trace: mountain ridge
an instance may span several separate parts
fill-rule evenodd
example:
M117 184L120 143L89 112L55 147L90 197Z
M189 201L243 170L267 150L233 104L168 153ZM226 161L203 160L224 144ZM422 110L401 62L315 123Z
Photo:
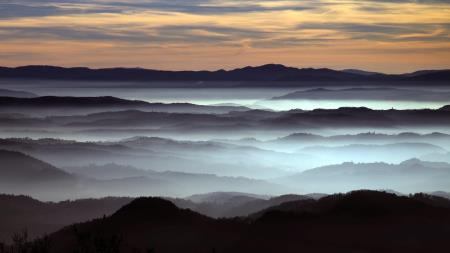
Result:
M360 71L341 71L324 68L315 69L313 68L299 68L289 67L279 64L268 64L259 66L250 66L229 70L205 71L172 71L137 68L121 68L123 67L93 69L85 67L73 67L67 68L55 66L33 65L14 67L0 67L0 79L32 79L65 80L108 81L136 81L140 82L159 81L245 81L250 82L254 81L263 82L295 82L299 81L320 82L338 82L361 81L370 81L375 82L392 81L413 82L417 81L448 82L450 79L450 70L421 71L417 71L412 74L378 74L368 75L364 72ZM192 87L199 87L198 83Z
M88 236L102 240L111 240L118 234L122 235L120 243L116 248L166 252L295 252L300 248L306 251L327 252L338 249L347 252L365 251L388 252L445 252L446 233L450 222L449 210L450 204L448 200L421 194L403 197L388 193L362 190L343 194L330 195L319 200L309 200L297 202L289 202L262 212L258 217L251 216L246 219L212 219L187 209L179 209L169 202L158 198L139 198L124 206L111 216L67 227L49 236L53 243L51 252L67 252L77 248L77 237ZM392 234L401 234L392 242ZM358 240L358 244L354 245L354 240ZM178 237L174 241L174 233Z

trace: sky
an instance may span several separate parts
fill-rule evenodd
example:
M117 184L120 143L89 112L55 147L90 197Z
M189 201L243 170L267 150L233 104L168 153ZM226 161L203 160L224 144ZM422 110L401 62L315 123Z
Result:
M354 68L391 73L402 73L422 69L450 69L450 0L313 0L309 1L257 0L33 0L0 0L0 66L38 65L83 66L96 68L121 66L173 70L205 70L230 69L251 65L255 66L270 63L276 63L297 67L324 67L336 69Z

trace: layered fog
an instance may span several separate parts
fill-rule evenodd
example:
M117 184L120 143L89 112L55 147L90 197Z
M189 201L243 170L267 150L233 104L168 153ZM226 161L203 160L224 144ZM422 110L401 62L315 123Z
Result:
M56 200L112 196L134 197L146 195L182 198L192 195L213 192L240 192L262 196L276 196L284 194L336 193L359 189L390 190L404 193L450 191L450 90L444 86L416 86L345 84L321 87L314 84L304 84L299 87L236 87L237 83L227 83L215 88L208 82L192 82L184 88L182 83L159 82L153 83L20 80L1 80L0 85L0 155L1 159L0 192L27 195L43 200Z

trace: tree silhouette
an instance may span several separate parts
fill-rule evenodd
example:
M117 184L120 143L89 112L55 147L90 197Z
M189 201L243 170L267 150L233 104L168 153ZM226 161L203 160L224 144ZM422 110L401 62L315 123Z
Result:
M79 231L74 224L73 229L77 241L74 253L120 253L120 246L122 242L121 236L116 235L108 236L101 233L84 233Z

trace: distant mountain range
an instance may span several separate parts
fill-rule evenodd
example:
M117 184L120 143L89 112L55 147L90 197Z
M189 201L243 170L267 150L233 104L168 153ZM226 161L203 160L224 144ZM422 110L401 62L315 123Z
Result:
M0 192L3 193L26 194L35 194L38 196L47 196L48 199L57 198L56 196L64 196L66 199L69 196L76 196L70 192L77 188L78 179L74 176L45 162L19 152L4 150L0 150L0 160L2 164L0 167Z
M100 131L103 135L120 136L120 133L124 133L128 136L133 135L150 135L173 134L177 135L182 132L185 137L191 134L215 135L219 133L223 136L234 135L247 131L268 133L281 131L290 132L308 131L328 128L339 129L351 128L356 129L376 129L426 127L433 129L449 127L450 121L450 111L445 107L440 109L394 110L374 110L364 107L343 107L336 109L297 110L275 112L259 110L234 111L224 114L198 113L177 113L131 110L105 112L74 116L56 116L42 117L42 115L35 115L31 116L23 115L0 114L0 127L9 131L13 130L19 132L23 129L30 133L32 130L39 131L46 129L56 129L59 133L80 131L83 135L92 134L98 135Z
M223 105L211 106L199 105L188 103L172 103L168 104L162 103L153 103L137 100L128 100L110 96L96 97L62 97L52 96L30 97L17 97L12 94L9 96L3 96L0 90L0 112L11 113L24 113L42 115L51 115L84 114L108 111L129 110L135 110L165 112L192 113L227 113L231 111L245 111L251 109L243 106L235 106Z
M1 139L0 148L22 151L35 154L39 157L60 163L84 164L80 167L66 166L64 171L51 165L19 152L0 150L0 158L8 164L0 168L0 192L19 194L28 194L49 200L60 200L65 198L116 196L137 196L135 194L178 196L214 191L237 191L258 194L281 194L291 192L320 192L331 193L364 188L375 189L392 189L404 192L450 190L446 180L450 175L450 164L421 161L413 158L440 151L438 147L428 144L401 144L333 147L325 148L308 148L303 151L317 153L317 160L305 161L303 154L286 154L249 147L209 142L184 142L154 138L146 139L138 138L130 141L106 143L61 141L48 139L37 140L17 139ZM284 177L288 172L278 170L290 166L298 171L308 168L314 168L312 164L334 164L346 161L356 161L360 155L365 158L359 162L370 161L396 161L400 159L411 159L398 164L378 163L346 163L321 167ZM146 166L148 170L117 164L104 164L105 161ZM230 215L243 212L226 208L216 215ZM263 156L266 163L280 164L279 168L273 168L256 160ZM251 178L263 175L273 175L272 179L258 180ZM249 177L218 176L214 174L240 175L245 173ZM199 172L204 167L215 175ZM261 197L254 195L245 197L256 199L260 202ZM400 153L406 150L410 152L404 155ZM234 160L227 163L221 159ZM176 172L187 169L191 172ZM165 151L155 152L152 148Z
M220 217L243 217L270 207L276 205L286 202L303 200L314 199L312 196L306 195L289 194L272 197L258 195L239 192L211 192L213 193L202 194L198 194L182 199L168 199L179 207L184 208L188 208L192 210L208 216L217 218ZM327 195L319 195L322 197Z
M404 143L400 142L399 143L378 145L376 144L354 144L342 146L316 146L306 147L298 150L298 153L310 155L324 160L329 164L335 164L348 161L369 163L372 162L378 162L382 161L392 163L398 163L412 158L419 157L430 154L442 154L446 153L446 150L436 145L425 143L412 143L408 142Z
M382 82L394 81L403 82L426 82L441 83L447 85L450 80L450 70L421 71L405 74L391 75L355 70L346 70L340 71L324 68L320 69L306 68L301 69L275 64L269 64L255 67L247 67L226 71L227 70L209 71L167 71L136 68L117 68L93 69L81 67L71 68L67 68L51 66L25 66L13 68L5 67L0 67L0 79L36 79L59 80L114 81L133 81L140 82L163 81L191 81L195 82L208 81L219 81L256 82L252 86L258 85L265 86L269 82ZM201 86L201 83L195 83L192 87ZM233 84L239 86L247 84L239 84Z
M113 142L86 142L68 141L53 139L0 139L0 149L20 151L46 161L58 167L70 169L72 172L84 175L91 175L98 179L110 180L119 178L128 175L134 177L149 176L151 171L163 172L169 170L188 173L213 174L224 176L240 176L258 178L268 178L283 173L283 168L297 168L298 164L312 161L309 156L298 154L289 154L247 146L205 141L182 141L152 137L137 137L121 141ZM140 168L146 169L146 171L138 170L125 166L118 166L125 164Z
M235 190L245 192L265 193L270 192L276 194L283 192L284 187L264 181L241 177L223 177L212 174L190 173L171 171L160 172L149 170L141 170L128 166L110 164L103 166L92 165L85 167L67 169L70 173L23 153L14 151L0 150L0 160L5 163L0 168L0 193L23 194L47 200L59 200L69 198L74 198L114 196L158 195L165 196L180 196L211 191L228 191ZM74 150L68 149L62 159L83 159L75 155L69 156ZM184 167L168 166L164 168L185 169ZM148 165L153 162L152 157L145 159ZM184 161L178 161L181 166Z
M334 192L345 192L351 190L364 188L367 189L394 189L401 192L407 192L416 191L413 189L422 189L419 191L432 192L441 189L446 191L450 191L450 186L447 181L450 176L450 164L437 162L427 162L416 159L411 159L398 164L390 164L382 162L372 163L358 163L348 162L337 165L333 165L325 166L309 170L276 180L274 182L312 191L320 190L327 193Z
M436 102L441 101L446 102L450 102L450 92L442 91L422 90L391 88L358 88L332 89L319 88L302 91L296 91L285 95L272 98L272 100L357 100L362 101L362 100L385 101L423 101Z
M295 151L302 147L321 146L331 146L335 147L340 146L347 146L357 144L373 144L382 145L398 143L426 143L435 145L450 150L450 135L444 133L436 132L425 134L421 134L410 132L406 132L395 134L388 134L372 132L367 132L365 133L341 135L324 136L306 133L296 133L283 137L268 141L248 140L244 139L236 141L230 141L231 143L235 143L241 145L252 145L257 147L271 149L271 148ZM227 142L227 140L222 140L223 142Z

